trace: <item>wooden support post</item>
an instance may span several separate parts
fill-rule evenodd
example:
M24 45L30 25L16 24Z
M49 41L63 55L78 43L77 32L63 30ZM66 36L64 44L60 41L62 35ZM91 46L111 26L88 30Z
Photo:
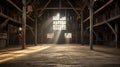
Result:
M115 38L115 45L117 49L118 47L118 24L116 22L115 27L115 33L116 31Z
M22 30L23 28L22 36L23 34L22 39L23 37L22 41L23 39L22 44L22 49L25 49L26 47L26 0L22 0L23 6L23 12L22 17L23 23Z
M83 12L81 12L81 43L83 46Z
M108 23L106 23L112 31L115 36L115 45L117 49L118 47L118 25L119 24L115 23L115 29Z
M37 22L38 24L37 20L38 22L38 17L36 13L36 15L35 26L35 45L37 45Z
M78 33L77 26L76 27L76 43L78 43ZM75 25L77 25L77 22L76 18L74 21L76 22Z
M90 40L89 45L90 43L90 49L93 50L93 12L94 14L93 9L94 1L92 0L90 0L89 13L90 11Z

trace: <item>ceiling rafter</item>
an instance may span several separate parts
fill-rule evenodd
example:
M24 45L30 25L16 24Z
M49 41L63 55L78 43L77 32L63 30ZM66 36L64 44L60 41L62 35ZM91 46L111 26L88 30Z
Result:
M79 18L80 16L80 14L79 13L71 3L69 0L67 0L68 4L72 7L74 11L78 16Z
M82 9L77 7L77 8L65 7L57 8L59 7L47 7L49 8L45 8L45 10L51 10L64 9L70 10L77 9L75 10L80 10ZM44 8L42 8L37 9L40 10Z
M23 12L17 5L10 0L6 0L11 4L15 7L15 8L21 12ZM32 19L28 14L27 16L30 20L34 21L33 17Z
M38 14L39 18L44 12L43 12L48 5L51 1L52 0L49 0L45 5L42 10L41 9L39 16Z

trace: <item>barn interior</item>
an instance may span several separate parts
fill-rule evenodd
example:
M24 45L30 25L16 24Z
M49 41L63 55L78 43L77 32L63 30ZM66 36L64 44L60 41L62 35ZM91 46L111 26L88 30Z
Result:
M112 66L119 67L120 65L120 33L120 1L118 0L0 0L0 66L5 67L16 67L20 66L27 67L77 67L107 67L105 66L114 67Z

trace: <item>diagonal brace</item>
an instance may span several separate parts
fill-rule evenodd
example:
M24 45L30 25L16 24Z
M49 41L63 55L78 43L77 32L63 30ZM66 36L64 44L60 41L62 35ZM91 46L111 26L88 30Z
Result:
M115 35L116 34L117 34L113 27L108 23L106 23Z
M44 8L40 11L40 13L39 17L42 17L40 16L44 13L43 12L51 1L52 0L50 0L45 4Z
M79 18L80 16L79 12L74 8L74 7L69 0L67 0L68 4L72 7L74 11L78 16Z

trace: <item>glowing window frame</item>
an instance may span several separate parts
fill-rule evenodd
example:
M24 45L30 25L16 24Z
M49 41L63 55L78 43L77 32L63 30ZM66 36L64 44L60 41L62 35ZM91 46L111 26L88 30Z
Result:
M47 38L50 39L54 38L54 33L47 33Z
M66 17L65 16L60 18L60 14L59 13L55 16L53 16L53 30L66 30Z
M73 38L72 37L72 33L64 33L64 37L67 39Z

